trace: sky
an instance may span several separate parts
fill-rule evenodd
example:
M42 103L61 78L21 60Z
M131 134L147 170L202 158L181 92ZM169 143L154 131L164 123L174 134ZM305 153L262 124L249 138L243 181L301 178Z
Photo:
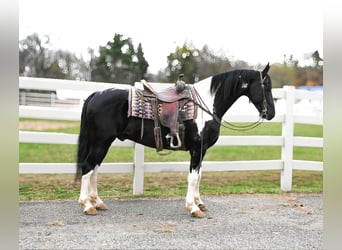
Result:
M215 52L223 54L232 60L243 60L253 65L279 62L283 62L284 55L292 55L303 66L312 62L306 56L317 50L323 58L323 27L324 7L323 0L228 0L116 0L19 0L19 40L23 39L35 32L42 36L47 34L50 38L50 43L57 49L65 49L87 58L88 47L98 50L99 46L105 46L107 42L112 40L116 32L131 38L136 48L141 42L145 58L149 64L149 72L154 73L167 66L167 56L175 50L177 46L182 46L185 42L193 44L199 50L206 44Z

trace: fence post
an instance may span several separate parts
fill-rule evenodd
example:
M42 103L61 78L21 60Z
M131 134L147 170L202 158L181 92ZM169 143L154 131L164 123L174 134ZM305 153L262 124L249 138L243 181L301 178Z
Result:
M284 86L286 102L285 117L284 121L282 124L282 135L284 142L281 152L281 156L283 163L283 168L281 172L281 191L291 191L292 187L292 175L293 153L293 147L294 125L294 118L293 111L294 113L295 92L295 88L292 86Z
M50 102L52 107L56 106L56 94L55 93L51 93L50 96Z
M25 91L21 91L20 94L20 98L21 96L20 101L21 101L19 105L26 105L26 95Z
M139 195L143 193L144 179L144 146L140 144L136 143L134 147L135 148L134 153L134 170L133 189L133 195Z

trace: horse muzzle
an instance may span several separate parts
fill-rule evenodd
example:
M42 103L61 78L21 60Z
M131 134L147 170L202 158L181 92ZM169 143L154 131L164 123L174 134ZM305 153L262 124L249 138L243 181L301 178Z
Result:
M274 118L275 114L274 110L267 109L263 109L260 113L260 117L263 119L270 120Z

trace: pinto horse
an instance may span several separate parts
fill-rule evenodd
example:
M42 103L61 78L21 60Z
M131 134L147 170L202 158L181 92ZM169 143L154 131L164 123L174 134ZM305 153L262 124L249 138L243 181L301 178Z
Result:
M260 113L260 118L270 120L276 115L271 90L271 79L268 74L269 64L263 70L259 71L246 69L242 70L235 70L215 75L207 78L192 85L200 102L194 103L206 112L199 112L195 119L184 121L184 150L190 151L190 166L188 176L188 185L185 206L192 216L201 218L207 209L200 197L199 189L201 177L201 167L203 158L208 148L212 146L218 140L222 118L227 111L239 97L246 95ZM121 140L128 139L149 147L156 148L154 133L154 121L128 116L129 102L128 103L129 90L113 88L93 93L86 99L82 111L78 147L77 170L76 177L81 178L81 188L78 202L84 209L84 214L95 215L97 210L108 209L98 195L97 188L97 179L98 169L113 141L117 138ZM161 125L161 135L165 149L173 149L167 137L169 129Z

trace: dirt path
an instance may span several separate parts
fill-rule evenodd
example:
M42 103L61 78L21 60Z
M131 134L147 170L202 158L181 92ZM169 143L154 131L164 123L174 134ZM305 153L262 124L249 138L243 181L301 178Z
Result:
M85 216L76 201L19 202L20 215L19 230L19 249L26 249L292 249L323 249L323 203L321 194L258 195L252 195L233 195L222 197L202 197L209 209L203 219L192 218L185 209L184 199L153 199L105 200L109 210L100 212L95 216Z

